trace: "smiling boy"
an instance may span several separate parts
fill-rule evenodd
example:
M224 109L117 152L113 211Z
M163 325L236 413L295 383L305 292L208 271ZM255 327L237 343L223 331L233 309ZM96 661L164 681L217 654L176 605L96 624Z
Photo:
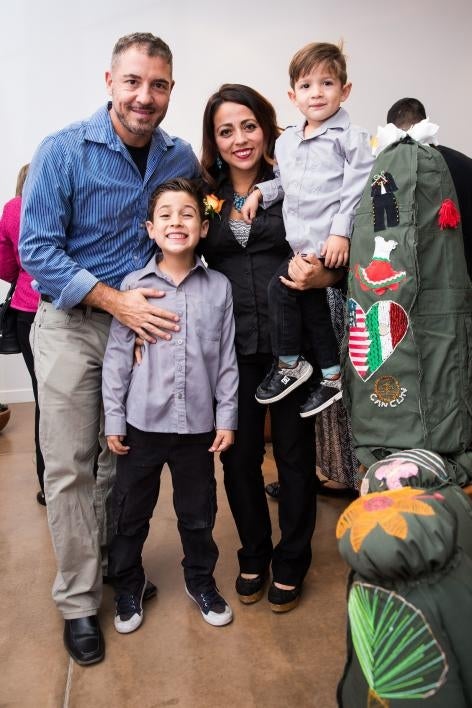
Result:
M109 448L118 456L116 481L113 491L114 523L117 530L109 551L110 573L116 593L115 629L122 634L138 629L143 619L142 600L146 582L141 555L158 495L162 468L167 462L171 472L174 493L173 497L184 554L183 562L186 592L197 603L206 622L215 626L225 625L232 620L232 610L218 592L213 575L219 552L212 536L216 510L216 492L213 453L225 451L233 442L237 421L238 371L234 346L234 327L231 286L224 275L206 268L194 252L201 238L206 236L208 225L204 212L203 196L193 182L177 178L158 187L151 198L147 226L148 234L161 250L143 269L128 274L121 289L152 288L164 293L169 307L179 315L180 334L169 341L160 339L154 344L145 343L140 366L134 364L135 333L116 319L112 322L103 367L103 395L105 415L105 431Z
M308 400L301 406L300 415L305 418L314 415L341 397L339 353L324 289L297 291L288 277L288 263L294 254L313 255L324 260L325 268L337 268L347 265L354 213L373 162L367 131L352 125L346 111L340 108L351 92L351 83L347 82L346 61L340 47L327 43L312 43L299 50L292 59L289 69L290 81L289 98L303 115L301 125L287 128L277 140L275 150L277 163L274 180L258 184L241 211L249 222L256 213L259 200L265 208L283 197L283 214L287 237L293 252L274 277L269 287L272 349L276 360L273 371L258 387L256 398L262 404L274 403L289 394L312 375L312 366L301 355L305 336L321 371L322 381L311 390Z

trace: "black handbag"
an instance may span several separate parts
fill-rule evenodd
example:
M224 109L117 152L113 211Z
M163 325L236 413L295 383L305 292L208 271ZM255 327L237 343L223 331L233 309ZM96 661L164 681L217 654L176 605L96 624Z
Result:
M11 308L11 300L17 283L13 283L8 292L4 302L0 304L0 354L16 354L21 353L21 350L17 335L17 330L16 326L17 314L15 310Z

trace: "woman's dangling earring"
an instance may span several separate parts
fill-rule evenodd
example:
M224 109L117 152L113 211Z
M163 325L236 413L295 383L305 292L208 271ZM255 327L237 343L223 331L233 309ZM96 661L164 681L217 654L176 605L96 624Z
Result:
M216 159L216 165L218 170L221 171L223 166L223 162L221 157L218 152Z

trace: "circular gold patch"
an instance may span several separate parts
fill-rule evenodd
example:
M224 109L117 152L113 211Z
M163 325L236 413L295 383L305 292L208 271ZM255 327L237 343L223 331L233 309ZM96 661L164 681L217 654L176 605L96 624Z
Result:
M399 381L394 376L381 376L374 382L374 392L380 401L388 403L397 399L400 395L401 389Z

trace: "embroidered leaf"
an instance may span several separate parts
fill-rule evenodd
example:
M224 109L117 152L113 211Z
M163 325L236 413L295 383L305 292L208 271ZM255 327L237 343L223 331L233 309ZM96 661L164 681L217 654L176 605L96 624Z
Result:
M422 612L395 593L373 585L356 582L351 588L348 605L354 648L369 689L369 705L376 705L370 702L372 697L377 700L377 705L386 705L378 699L423 699L435 694L444 682L448 669L444 652L434 636Z

